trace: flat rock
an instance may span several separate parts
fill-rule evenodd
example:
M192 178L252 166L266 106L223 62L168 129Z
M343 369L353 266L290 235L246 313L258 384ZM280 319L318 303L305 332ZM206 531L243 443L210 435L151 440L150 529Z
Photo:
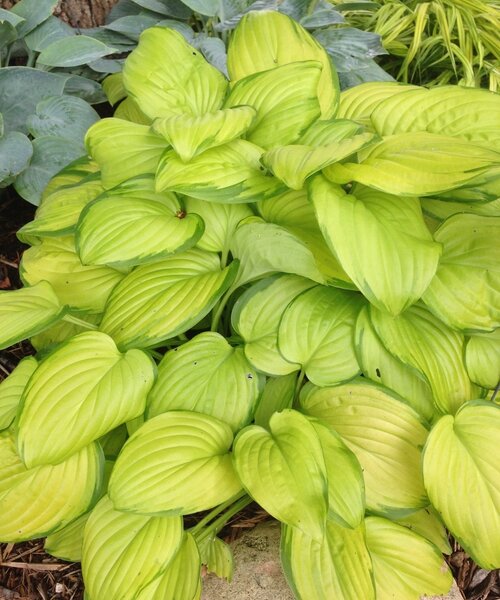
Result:
M232 544L235 563L234 576L231 584L211 574L205 576L202 596L202 600L295 600L287 584L281 568L279 553L280 527L276 521L268 521L261 524L245 533ZM427 600L463 600L463 596L455 585L447 596L423 597Z

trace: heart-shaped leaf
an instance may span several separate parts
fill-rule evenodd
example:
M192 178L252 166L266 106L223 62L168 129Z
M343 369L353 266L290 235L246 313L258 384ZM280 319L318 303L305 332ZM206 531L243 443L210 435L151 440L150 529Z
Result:
M152 264L139 266L132 271L113 292L107 305L101 325L101 330L109 334L122 350L134 347L149 347L188 330L209 312L223 293L227 290L233 281L238 267L238 261L233 261L230 266L221 270L219 256L195 248Z
M233 431L237 431L249 423L252 418L259 393L259 376L246 358L242 348L232 348L223 336L213 332L206 332L192 338L189 342L167 353L160 364L157 381L149 396L147 414L149 418L168 411L177 410L186 410L210 415L217 418L230 426Z
M454 417L450 415L443 416L432 430L424 450L423 468L425 485L432 503L442 517L447 527L476 562L485 569L497 569L500 564L500 482L498 462L491 458L496 456L500 429L500 408L493 403L477 401L465 404Z
M27 136L22 133L14 131L0 137L0 187L5 187L11 183L17 175L27 168L33 153L33 147Z
M244 486L252 497L268 512L280 521L298 528L319 542L324 535L326 518L328 507L328 496L325 464L321 445L315 430L307 418L295 411L289 409L273 415L269 422L270 431L254 425L243 429L236 438L234 446L234 461L237 472Z
M189 514L209 509L230 499L241 491L241 484L234 470L229 450L234 437L229 426L220 420L205 414L177 410L161 414L148 421L137 430L126 443L118 458L110 480L109 493L115 507L124 511L143 514Z
M14 419L18 409L23 392L31 376L39 364L34 357L29 356L21 360L14 370L4 380L0 382L0 431L9 427Z

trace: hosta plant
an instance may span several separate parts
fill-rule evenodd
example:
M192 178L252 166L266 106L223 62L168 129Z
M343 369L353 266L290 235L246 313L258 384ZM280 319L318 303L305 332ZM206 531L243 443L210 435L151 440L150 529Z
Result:
M116 95L128 98L138 120L115 117L98 121L86 134L88 157L62 170L48 185L35 219L18 234L31 245L20 266L25 288L0 294L1 342L3 347L28 337L38 353L24 360L0 386L0 540L11 542L47 536L46 549L61 559L82 560L87 599L193 600L201 595L201 565L230 580L232 571L231 550L217 535L230 518L253 500L282 523L281 563L295 596L306 600L411 600L448 591L452 580L442 554L450 552L445 526L484 569L500 567L500 481L496 452L500 431L500 409L495 401L500 349L499 193L500 139L494 127L500 116L500 99L490 92L452 87L427 89L390 83L363 84L340 94L328 54L305 30L282 13L263 11L246 14L231 37L228 58L229 82L172 28L149 28L125 64L122 81L112 81Z

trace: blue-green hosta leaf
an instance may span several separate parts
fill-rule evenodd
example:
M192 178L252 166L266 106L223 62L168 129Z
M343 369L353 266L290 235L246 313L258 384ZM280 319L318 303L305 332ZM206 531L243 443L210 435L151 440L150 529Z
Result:
M221 269L218 255L195 249L191 249L178 255L174 255L156 263L137 267L116 287L107 304L101 326L101 330L112 336L121 349L136 347L149 347L188 330L209 312L223 293L227 290L233 281L238 267L238 262L234 260L228 268Z
M127 97L120 103L114 113L114 117L135 123L137 124L151 126L152 120L142 112L137 103L132 97Z
M269 431L254 424L242 430L236 438L234 446L234 464L239 477L248 493L270 514L284 523L296 527L318 541L323 538L328 507L328 493L326 468L321 444L314 428L307 418L296 411L288 409L272 416L269 422Z
M212 252L221 252L227 255L233 235L240 221L254 214L248 205L244 204L225 204L214 202L207 202L194 198L185 197L184 202L185 206L188 213L195 213L201 217L205 225L205 230L196 245L200 248Z
M206 565L208 571L217 575L218 577L223 578L230 582L233 576L234 564L233 554L229 545L213 534L204 535L203 528L199 533L195 535L196 542L198 547L202 564Z
M442 555L435 546L416 533L386 519L372 516L365 519L366 529L366 542L372 560L374 580L377 600L391 600L395 597L399 600L419 600L422 595L446 594L450 589L453 582L453 577Z
M357 122L372 128L371 115L375 107L387 98L400 95L410 89L421 89L417 86L413 86L396 82L377 81L364 83L345 90L340 94L340 102L337 117L340 118L351 119Z
M47 96L62 95L68 77L65 75L50 73L23 66L5 67L0 70L0 111L3 115L5 132L16 131L27 134L28 132L26 121L29 116L35 113L38 102Z
M45 281L41 278L29 287L11 291L0 291L0 320L2 327L0 338L0 348L6 348L11 345L38 333L61 319L66 309L49 282Z
M37 64L53 67L72 67L86 64L109 54L115 53L116 49L109 46L91 37L79 34L81 35L70 36L54 41L43 49L37 59Z
M472 381L485 388L494 389L500 380L500 328L490 333L479 333L472 335L466 344L465 353L465 363L469 376Z
M35 349L39 352L46 352L52 348L54 348L59 344L68 340L75 335L86 331L93 326L97 326L101 319L101 315L97 314L85 314L77 317L82 324L77 324L63 319L42 332L34 336L30 337L30 342ZM88 322L89 326L83 324Z
M470 214L458 214L447 219L434 235L435 240L443 244L443 254L436 274L423 296L423 300L436 315L451 327L466 330L490 331L500 326L500 243L500 217L489 217Z
M60 19L54 16L50 16L42 23L23 38L28 48L32 51L40 52L46 47L55 41L61 39L74 35L76 35L76 30Z
M208 62L219 70L224 76L228 77L227 68L227 58L226 45L223 40L217 37L209 37L199 32L192 42L202 53ZM189 28L191 32L193 31Z
M9 427L14 419L18 409L23 392L31 376L37 367L38 363L36 359L30 356L23 359L11 373L5 379L0 382L0 431Z
M425 485L431 501L443 519L447 527L476 562L485 569L499 568L500 562L500 476L498 461L494 459L497 454L500 431L500 407L488 402L472 402L463 406L454 417L450 415L444 416L432 430L424 450L423 468Z
M138 6L162 15L173 17L178 19L187 20L191 15L191 10L183 3L176 0L131 0Z
M244 350L246 356L252 365L260 371L272 375L284 375L300 370L300 365L291 363L283 358L278 349L278 328L283 313L288 304L297 296L314 285L311 280L293 275L277 275L258 282L245 291L235 304L231 317L232 326L245 342Z
M3 19L2 13L0 13L0 48L1 50L14 42L18 39L18 34L13 24Z
M232 255L240 260L240 267L235 285L241 286L253 280L280 272L296 274L324 284L325 278L319 270L313 255L305 243L296 236L283 227L271 223L267 223L256 217L240 224L233 236L230 248Z
M307 178L328 165L340 161L374 142L374 136L370 133L363 133L352 138L324 146L315 147L302 145L279 146L270 150L263 155L262 160L263 164L269 168L277 178L283 181L290 188L296 190L302 189Z
M34 285L41 281L49 281L61 303L66 304L74 311L97 313L102 313L106 302L112 290L124 278L124 273L110 267L97 265L83 266L75 250L73 237L46 237L42 243L27 250L23 255L20 267L21 278L26 285Z
M319 386L332 385L352 378L359 373L360 369L355 355L353 339L355 323L362 304L362 297L358 294L326 286L317 286L301 294L290 303L284 312L279 326L278 337L278 347L284 358L290 362L300 364L310 381Z
M88 131L85 140L88 152L96 160L101 170L102 183L105 188L111 188L128 179L138 175L155 173L161 156L167 147L164 138L153 133L147 125L142 125L115 118L107 118L95 123Z
M210 149L185 164L173 150L165 152L161 158L156 175L156 186L158 191L168 190L204 200L227 203L240 203L253 202L274 196L284 191L285 187L279 180L263 173L264 168L259 161L263 151L260 147L244 140L237 139L222 146Z
M395 522L406 527L412 531L418 534L433 544L444 554L450 555L453 552L448 539L448 533L442 521L433 508L430 506L425 508L421 509L402 518L396 519L390 519Z
M393 390L403 398L421 415L429 422L433 420L437 413L433 400L431 388L421 373L412 367L404 363L388 351L377 334L371 322L369 306L365 306L361 311L356 322L355 341L355 350L363 375L373 381Z
M118 102L123 99L127 97L127 92L123 84L123 73L121 72L119 73L113 73L109 75L104 79L102 83L102 87L105 93L109 103L113 106Z
M6 134L0 137L0 188L5 187L13 182L14 178L27 168L33 153L33 147L31 142L27 136L16 131L6 133Z
M277 12L264 10L250 12L243 17L231 37L228 52L228 70L231 81L238 81L250 75L292 63L307 61L320 61L322 68L317 89L321 110L321 117L325 119L333 117L337 109L339 95L338 78L328 55L324 49L303 27L287 16Z
M477 397L479 391L471 382L466 371L463 358L464 348L464 336L446 326L423 306L414 306L395 318L371 307L370 315L375 331L388 351L404 363L420 372L427 380L432 391L435 404L440 412L453 414L465 402Z
M21 23L26 20L22 17L9 10L4 9L0 7L0 20L11 24L15 27Z
M23 21L18 23L17 27L19 36L21 39L23 37L51 16L53 11L57 4L57 0L22 0L20 1L8 11L23 19Z
M306 61L287 64L248 76L236 82L225 104L228 108L247 104L257 110L257 116L246 134L248 140L266 149L279 145L292 144L320 115L320 107L318 97L318 82L322 72L322 64L317 61Z
M375 593L372 578L372 568L371 559L366 546L365 535L363 526L359 526L355 529L346 528L328 519L324 538L317 542L298 528L283 526L281 549L281 557L284 571L288 582L298 600L361 600L375 600Z
M184 536L183 541L175 556L165 571L160 577L155 579L139 593L135 600L199 600L201 591L201 579L200 575L201 569L200 554L194 537L188 532Z
M377 104L371 115L371 120L377 132L384 136L400 133L423 131L466 139L473 143L500 150L500 135L496 126L500 119L500 99L497 94L483 89L458 86L439 86L429 89L419 87L410 89L405 93L390 97Z
M310 183L310 192L322 233L344 269L367 299L378 308L396 316L420 298L436 272L441 252L441 245L433 241L422 216L420 204L418 198L404 198L379 192L369 188L356 188L352 194L346 194L340 186L331 183L324 176L318 176Z
M105 25L106 30L119 33L136 42L139 40L141 34L144 30L159 24L159 16L154 14L144 12L143 14L123 16L113 20Z
M227 424L209 415L186 411L175 410L154 417L139 428L125 444L118 458L110 480L109 493L115 507L124 511L143 514L189 514L212 508L230 499L241 491L241 484L234 470L230 450L233 440L233 433Z
M91 104L98 104L106 101L106 97L99 82L96 81L87 77L75 75L70 75L65 84L64 93L70 95L79 97Z
M255 424L268 429L270 417L276 412L281 412L282 410L292 408L292 404L295 396L295 390L297 382L297 374L294 372L287 375L268 379L259 398L255 414Z
M69 140L79 145L84 153L83 137L88 128L100 118L97 112L86 102L80 98L71 96L62 95L49 97L39 102L36 107L36 114L30 116L27 120L27 126L31 135L35 138L46 135L58 136Z
M329 511L329 519L338 521L342 525L354 529L360 525L363 519L365 511L365 487L362 469L354 453L350 451L336 432L319 421L312 422L323 449L328 481Z
M290 190L275 198L258 203L257 207L260 214L265 221L273 223L286 229L305 244L313 254L317 267L329 284L342 288L353 289L353 284L328 247L322 235L314 212L314 208L307 196L306 189L297 191Z
M454 201L429 198L425 198L421 200L422 209L424 213L436 219L444 220L453 215L459 213L471 213L483 216L491 216L496 217L500 216L500 198L486 202L464 201Z
M25 464L30 467L48 463L56 463L66 459L74 452L121 424L142 414L145 408L147 394L153 385L155 374L154 364L146 354L138 350L131 350L124 354L120 353L110 337L100 332L84 332L74 337L43 360L31 378L23 396L23 404L18 426L18 447Z
M71 455L67 460L56 465L44 465L28 469L16 452L14 439L9 432L2 432L0 436L0 538L5 541L15 542L42 537L59 528L63 527L88 510L94 501L101 485L103 456L98 444L92 444Z
M368 509L376 513L399 517L428 505L421 470L421 449L429 433L418 414L410 407L384 388L360 379L354 382L335 387L316 388L301 398L302 411L323 421L336 431L361 464L366 486L366 504Z
M486 181L500 163L500 152L453 137L424 132L396 134L386 137L382 142L369 148L360 163L349 162L344 164L332 164L323 171L329 179L337 183L345 183L355 181L389 194L415 196L427 196L449 191L471 183L481 175Z
M182 251L195 245L203 231L203 222L197 214L186 214L175 195L171 193L158 194L154 192L154 182L143 179L129 181L101 195L98 200L85 208L80 217L76 233L76 245L82 264L105 264L119 267L151 262Z
M157 382L149 395L147 414L149 418L168 411L177 410L195 411L215 417L227 424L236 432L252 420L256 402L259 395L259 376L244 355L243 348L232 348L224 337L214 332L206 332L196 336L180 347L168 352L160 364Z
M100 195L104 190L98 175L92 174L74 185L63 186L43 198L39 207L36 212L35 219L22 227L18 232L21 240L31 237L41 238L71 233L74 229L83 208L91 201Z
M228 84L224 76L204 59L203 55L187 43L181 34L171 28L153 27L143 32L138 46L128 57L123 70L123 82L127 91L138 103L145 114L151 118L164 117L183 114L198 116L218 110L222 104Z
M90 600L134 600L144 588L164 573L175 557L182 543L183 537L182 517L155 517L126 513L114 510L112 503L106 495L94 509L85 527L82 562L82 569L86 587L86 594Z
M183 161L188 162L194 157L208 149L225 144L239 137L248 130L256 115L255 109L250 106L238 106L234 108L228 108L199 116L179 115L154 120L152 130L164 137L169 145L171 145Z
M63 168L75 160L81 157L85 152L82 145L62 137L49 135L39 137L33 140L33 154L29 165L16 179L14 186L19 195L32 204L38 205L41 199L43 191L51 178Z

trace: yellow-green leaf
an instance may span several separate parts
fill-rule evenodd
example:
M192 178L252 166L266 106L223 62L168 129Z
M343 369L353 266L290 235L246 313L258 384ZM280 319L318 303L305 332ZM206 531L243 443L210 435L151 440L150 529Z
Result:
M5 379L0 382L0 431L9 427L14 419L16 415L23 392L31 376L37 367L38 363L36 359L30 356L22 359L16 367Z
M402 518L392 520L400 525L404 526L428 540L433 544L444 554L448 555L452 554L452 549L449 542L448 533L441 519L433 508L431 506L421 509Z
M490 333L479 333L472 335L466 344L465 353L465 363L470 379L482 387L491 389L495 388L500 380L500 328Z

